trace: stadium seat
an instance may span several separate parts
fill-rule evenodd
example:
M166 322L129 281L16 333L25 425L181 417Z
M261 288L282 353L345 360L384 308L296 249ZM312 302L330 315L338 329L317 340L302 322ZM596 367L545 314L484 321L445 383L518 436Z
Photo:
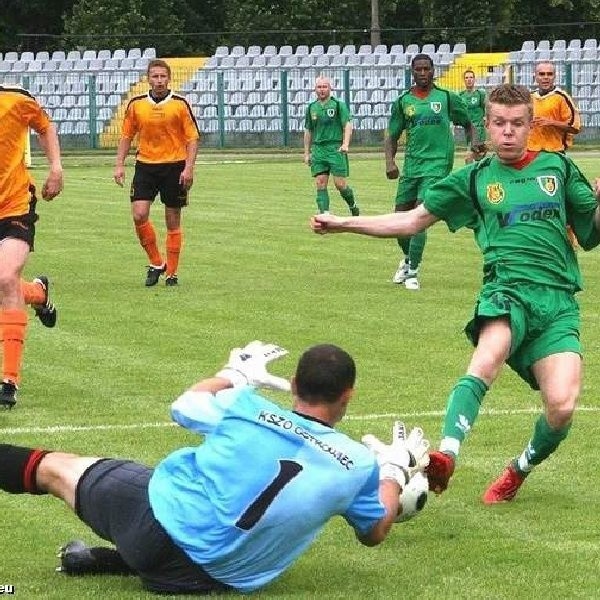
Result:
M53 60L58 62L66 60L66 55L64 51L60 50L56 51L53 51L51 57L49 57Z
M235 45L231 50L229 56L231 57L235 57L235 58L246 55L245 54L245 49L244 47L240 45Z
M325 67L329 66L331 58L329 55L325 54L317 56L316 57L315 67Z
M442 43L438 46L437 51L438 53L442 54L451 52L450 44L446 43Z
M539 51L550 51L550 49L551 49L549 40L540 40L537 44L536 48L535 49Z
M34 60L35 56L33 52L29 51L25 51L21 53L20 60L23 62L29 62Z
M97 52L97 54L96 58L100 59L105 61L109 59L112 59L112 55L110 50L106 49L102 49Z
M0 72L7 72L11 70L12 63L5 60L0 60Z
M452 52L455 55L461 55L466 53L466 45L464 42L460 42L454 44Z
M125 50L123 49L117 49L113 51L112 58L115 59L122 60L127 58L127 54Z
M595 39L590 38L585 40L583 45L583 49L597 49L598 45L598 43L596 39Z
M374 66L376 63L378 57L376 55L372 54L362 54L364 55L356 54L359 59L359 63L363 66Z
M361 44L358 49L357 54L362 55L369 55L373 53L373 49L371 45L369 44Z
M27 63L19 60L12 63L11 71L14 72L22 72L26 71L27 67Z
M82 59L85 60L94 60L97 58L97 54L95 50L85 50L82 54Z
M428 43L427 43L422 46L421 52L428 55L432 56L436 53L436 49L434 44Z
M338 54L333 56L331 60L330 66L335 67L341 66L345 66L346 64L347 59L347 55Z
M410 44L406 47L405 54L411 55L415 55L419 53L420 49L418 45L416 44Z
M142 55L141 48L130 48L127 52L127 58L129 58L135 60L142 58Z
M524 40L522 44L521 51L525 52L526 51L535 51L535 45L536 47L535 41L531 40Z
M247 48L246 52L246 56L253 58L261 55L262 50L260 46L256 45L252 45Z
M8 62L15 62L19 60L19 56L17 52L11 51L7 52L6 52L4 56L4 60Z
M349 56L351 55L355 55L356 53L356 48L354 44L346 44L342 49L341 54Z
M272 45L268 45L264 47L263 51L263 55L268 57L277 55L277 50L276 46Z
M383 44L379 44L373 49L373 53L379 55L388 55L388 50L387 45Z
M581 48L582 47L582 43L580 39L576 38L570 40L567 47L567 50L576 50Z
M46 51L38 51L35 55L35 60L38 61L42 61L40 62L46 61L50 59L50 54Z
M218 46L215 51L213 56L220 58L224 57L229 55L229 48L226 46Z
M244 55L240 55L242 56L237 56L235 62L235 68L249 68L251 65L251 57Z
M394 55L395 54L404 54L404 46L401 44L395 44L391 46L390 50L390 54Z
M279 56L283 56L287 57L288 56L293 55L293 49L291 45L284 45L280 47L278 52Z
M306 45L298 45L294 53L298 56L304 56L309 55L309 47Z
M32 60L27 63L27 71L30 72L37 72L42 70L42 61Z
M242 132L245 132L252 131L253 127L253 121L249 119L242 119L238 124L238 130Z
M106 70L116 70L120 68L120 61L110 58L103 61L103 69ZM101 59L96 59L99 60L103 60Z
M311 48L310 53L313 56L320 56L325 54L325 50L323 45L316 45Z
M326 53L331 56L333 56L341 54L341 49L339 45L335 44L331 45L329 45Z
M143 50L142 54L142 58L146 58L151 60L156 58L157 56L156 52L156 48L152 47L148 47Z
M60 123L59 130L59 134L62 135L68 135L73 133L73 122L71 121L63 121L61 122ZM52 117L56 120L55 116Z

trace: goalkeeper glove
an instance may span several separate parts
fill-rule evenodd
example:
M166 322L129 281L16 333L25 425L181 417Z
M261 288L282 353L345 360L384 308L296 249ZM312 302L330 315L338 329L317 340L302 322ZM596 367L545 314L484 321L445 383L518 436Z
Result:
M404 422L396 421L393 428L391 445L384 444L375 436L371 434L364 435L361 442L375 453L380 469L380 479L394 479L403 489L416 472L422 471L428 465L428 454L429 442L423 438L423 431L419 428L414 428L407 437Z
M287 379L270 374L267 370L267 364L288 354L287 350L279 346L255 340L242 348L234 348L231 352L227 364L215 375L230 381L235 388L244 385L267 388L289 392L291 388L290 383Z

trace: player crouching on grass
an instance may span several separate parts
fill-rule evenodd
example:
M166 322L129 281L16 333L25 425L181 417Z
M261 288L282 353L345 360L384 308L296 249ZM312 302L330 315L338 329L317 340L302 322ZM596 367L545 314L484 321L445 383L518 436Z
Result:
M205 593L228 590L251 592L279 576L311 544L327 521L335 515L343 515L362 544L372 546L383 542L394 523L422 507L427 488L421 489L428 446L421 430L416 428L406 437L402 425L395 425L393 443L388 446L368 435L364 446L332 428L342 419L353 394L356 371L353 359L339 347L325 344L311 347L301 356L291 382L267 373L268 363L288 353L281 347L256 341L232 351L227 364L217 374L194 385L171 405L172 418L181 426L206 437L200 446L183 448L167 456L155 469L127 460L82 457L71 454L0 444L0 488L11 493L51 494L61 499L99 536L114 543L116 548L91 548L79 541L69 543L61 550L62 571L72 574L136 574L147 590L165 593ZM283 409L256 393L256 386L292 391L293 410Z
M408 236L423 230L442 219L453 233L464 227L472 229L484 259L484 279L473 317L464 330L475 348L466 374L458 380L448 399L439 452L431 452L427 472L431 489L439 493L445 490L453 473L460 446L475 422L485 395L506 362L532 388L540 391L544 410L537 420L530 440L483 495L484 504L492 504L512 500L530 472L553 453L568 435L581 386L580 310L574 295L583 287L577 257L568 239L566 224L571 226L581 247L588 251L600 244L600 211L596 197L599 187L596 180L596 193L571 159L559 153L527 151L527 138L532 125L533 110L529 91L525 87L506 84L492 89L486 105L486 127L496 154L454 172L432 186L425 194L423 203L413 210L386 215L342 218L331 215L315 215L311 221L315 233L351 232L380 237Z

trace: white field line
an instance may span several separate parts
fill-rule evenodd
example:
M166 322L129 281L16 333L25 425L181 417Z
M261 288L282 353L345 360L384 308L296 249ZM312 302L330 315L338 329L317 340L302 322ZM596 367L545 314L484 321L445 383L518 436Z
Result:
M59 434L71 432L109 431L137 430L162 428L176 426L175 422L155 422L124 424L76 425L59 425L43 427L16 427L0 428L0 436L38 433L49 434L55 433ZM444 411L422 411L424 412L371 414L361 415L347 415L343 420L365 422L383 419L401 418L407 420L432 417L443 417ZM489 409L480 411L480 415L505 416L528 414L538 414L542 408L531 408L518 409ZM600 412L600 407L594 406L581 406L576 409L576 413L595 413Z

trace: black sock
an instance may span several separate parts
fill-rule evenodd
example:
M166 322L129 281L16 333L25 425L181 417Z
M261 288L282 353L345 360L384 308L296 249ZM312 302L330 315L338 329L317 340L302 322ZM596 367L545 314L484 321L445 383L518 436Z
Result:
M90 552L97 562L98 566L98 573L122 574L124 575L131 574L135 573L123 559L119 552L115 549L104 547L90 547Z
M23 447L7 444L0 444L0 489L13 494L27 493L34 494L43 494L47 492L39 491L36 484L36 472L42 458L50 451Z

